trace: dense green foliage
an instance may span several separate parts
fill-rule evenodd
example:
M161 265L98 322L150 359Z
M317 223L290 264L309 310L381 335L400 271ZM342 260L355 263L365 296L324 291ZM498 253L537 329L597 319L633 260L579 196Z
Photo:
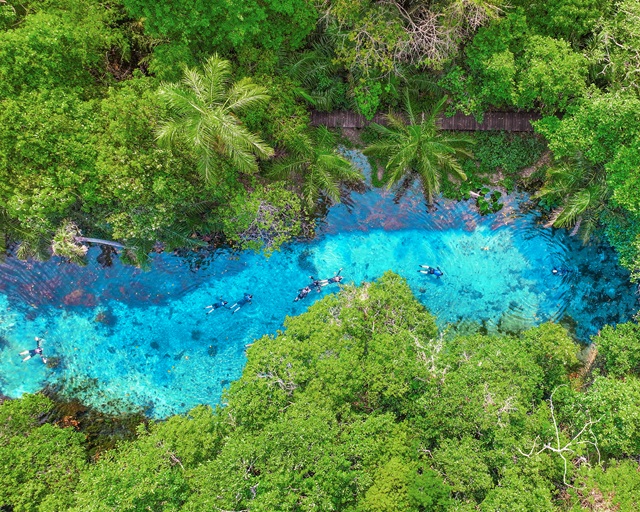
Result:
M539 198L550 213L549 224L572 228L586 239L604 232L621 256L621 262L635 273L640 266L638 97L640 8L635 0L517 0L508 4L500 0L419 2L330 0L326 2L287 0L176 3L122 0L122 4L60 0L33 0L20 4L13 0L0 4L0 250L17 241L20 256L48 256L54 236L72 222L81 234L120 241L128 247L125 257L141 263L151 248L202 245L213 239L239 244L244 238L234 219L255 217L258 203L283 185L287 192L279 193L281 213L269 217L277 224L285 215L288 228L273 226L278 235L249 246L272 251L295 235L313 233L312 220L323 198L339 202L343 183L359 179L337 155L327 132L310 130L308 109L354 108L371 119L378 111L405 109L407 93L411 96L413 117L397 118L393 132L425 131L418 114L432 111L446 94L448 111L459 110L481 117L489 109L522 109L540 111L545 117L535 125L553 153ZM405 164L388 167L385 182L397 182L418 171L429 199L441 188L450 197L465 197L485 186L515 187L520 170L542 154L536 143L513 148L517 153L500 161L487 152L481 136L476 160L453 163L443 156L458 143L421 147L421 157L404 155ZM74 259L82 252L71 242L57 246L56 253ZM469 178L456 187L442 177L452 172L457 179ZM433 129L432 139L445 135Z
M441 0L437 2L382 0L148 1L0 0L0 255L15 243L19 257L56 255L81 262L86 251L75 239L81 234L124 242L123 258L142 264L151 249L204 246L213 239L269 253L293 238L312 234L317 205L340 201L344 183L358 183L361 177L338 152L331 132L309 127L309 110L355 109L370 119L380 111L405 111L404 117L391 113L368 149L386 168L385 183L401 185L419 178L429 200L439 191L459 199L475 191L480 209L498 209L498 193L483 186L514 187L523 168L534 165L548 145L551 163L531 180L551 225L571 228L586 239L605 234L635 278L640 279L640 4L635 0ZM264 338L251 347L245 375L228 390L225 406L214 411L205 407L140 429L135 441L125 441L91 459L96 447L68 422L52 422L52 402L38 395L0 405L0 506L20 510L435 510L638 510L640 431L640 333L635 323L604 328L595 341L599 351L594 363L580 368L572 339L558 326L547 324L519 335L437 334L433 320L397 276L387 275L379 283L346 290L313 306L274 339ZM474 159L468 159L468 138L438 131L435 118L447 97L447 108L481 116L490 110L533 110L542 114L535 138L495 133L475 134Z
M576 357L580 349L562 327L548 323L518 335L438 334L433 317L419 304L401 278L388 272L377 283L345 287L338 295L328 296L299 317L289 318L282 333L257 340L248 350L248 361L241 379L231 385L220 408L197 407L188 414L139 427L135 440L122 442L89 461L84 433L73 430L74 422L48 424L53 403L39 394L0 404L1 504L17 510L252 510L433 511L456 510L580 510L589 503L607 503L610 509L632 511L638 508L638 463L633 457L640 451L638 362L633 354L640 343L640 332L634 323L605 329L595 340L600 352L595 365L583 367Z

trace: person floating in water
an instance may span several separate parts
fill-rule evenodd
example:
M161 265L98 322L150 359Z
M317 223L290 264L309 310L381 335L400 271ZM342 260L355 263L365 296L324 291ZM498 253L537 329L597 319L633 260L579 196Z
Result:
M554 275L564 276L565 275L571 272L571 270L566 268L553 268L552 273Z
M438 267L434 267L436 268L426 265L420 265L421 269L422 268L426 270L418 270L420 273L425 274L434 275L439 278L444 275L440 268Z
M23 362L27 361L36 355L40 356L44 364L48 363L47 362L47 358L43 355L43 350L41 346L42 342L46 340L43 339L35 336L35 340L37 344L36 349L27 350L20 352L19 356L27 356L23 358Z
M311 291L311 287L307 286L303 288L299 290L298 289L298 294L294 301L298 301L304 299Z
M238 300L236 303L228 308L232 310L232 314L234 314L246 304L252 302L253 295L246 293L245 293L242 299Z
M321 291L322 284L322 280L318 280L313 277L314 276L309 276L310 280L311 280L311 284L309 285L311 288L315 288L318 293Z
M340 283L344 277L340 275L343 268L340 268L334 275L333 277L327 279L317 280L312 276L309 276L312 281L311 286L316 288L317 291L320 292L321 288L330 284L335 283Z
M341 282L343 278L340 274L342 270L342 268L340 268L333 277L328 279L328 282L329 284L334 283L339 283Z
M221 307L225 307L229 303L220 297L218 302L215 303L211 305L206 306L205 309L210 308L207 312L207 314L209 314Z

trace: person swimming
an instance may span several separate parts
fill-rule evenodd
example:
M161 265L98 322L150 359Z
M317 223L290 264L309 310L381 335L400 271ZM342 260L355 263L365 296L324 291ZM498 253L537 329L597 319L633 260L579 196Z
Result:
M297 291L299 292L297 296L294 300L294 302L300 300L304 299L311 291L311 287L307 286Z
M343 268L340 268L334 275L333 277L327 279L317 280L312 276L309 276L312 281L311 286L316 287L317 292L320 292L321 288L330 284L335 283L340 283L344 277L340 275Z
M309 285L311 288L315 288L318 293L321 291L322 284L322 280L318 280L313 277L315 276L309 276L310 280L311 280L311 284Z
M207 312L207 314L209 314L221 307L225 307L229 303L220 297L218 302L215 303L211 305L205 306L205 309L210 308Z
M417 271L423 274L425 274L434 275L439 278L440 277L444 275L444 274L439 267L434 267L436 268L426 265L420 265L421 269L422 268L426 270L419 270Z
M340 275L342 268L340 268L338 272L334 275L334 277L328 279L328 282L329 284L334 283L340 283L344 277Z
M566 268L553 268L552 270L552 274L555 275L563 276L571 272L571 270Z
M43 363L46 364L48 359L43 355L43 350L40 344L45 340L36 336L35 339L37 345L35 349L27 350L20 352L19 356L27 356L23 358L23 362L25 362L38 354L41 358Z
M231 306L228 308L232 310L232 314L234 314L246 304L252 302L253 295L246 293L245 293L242 299L239 300Z

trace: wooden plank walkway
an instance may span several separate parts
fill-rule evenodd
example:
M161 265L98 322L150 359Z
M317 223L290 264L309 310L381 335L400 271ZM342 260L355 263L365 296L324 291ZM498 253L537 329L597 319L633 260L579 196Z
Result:
M438 122L440 129L455 131L476 131L499 130L514 132L534 132L531 122L540 119L541 115L531 112L487 112L482 123L478 123L473 116L457 114L451 117L441 116ZM314 110L311 114L311 125L316 126L322 125L332 128L363 128L371 122L384 124L384 114L376 114L373 121L369 121L363 116L351 111L318 112Z

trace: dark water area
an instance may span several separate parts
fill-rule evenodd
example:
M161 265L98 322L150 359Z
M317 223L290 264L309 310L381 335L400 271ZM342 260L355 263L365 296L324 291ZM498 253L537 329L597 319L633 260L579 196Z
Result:
M240 376L246 359L245 347L264 334L275 334L287 316L300 314L314 301L338 289L337 285L327 286L322 293L312 292L305 300L293 302L298 290L309 283L309 276L328 278L341 268L345 283L371 281L391 269L406 278L417 298L435 314L441 327L464 320L482 323L488 331L515 331L550 320L576 326L576 335L586 343L604 324L627 322L639 307L627 272L618 266L614 252L607 245L595 243L585 246L564 231L543 228L524 195L510 195L500 213L481 217L470 203L441 201L429 212L420 193L412 189L397 205L388 191L372 190L352 194L350 202L331 208L315 240L290 244L268 259L260 255L219 250L202 263L166 254L154 254L150 271L123 265L115 257L113 266L104 269L97 261L100 251L92 248L85 268L53 260L46 262L25 262L10 258L0 266L0 393L14 397L50 385L65 394L110 413L143 408L154 418L186 411L199 403L218 404L223 388ZM23 364L18 352L34 347L33 336L45 337L44 351L58 365L51 369L36 358ZM205 307L223 297L232 304L246 293L253 293L254 301L233 314L225 308L206 315ZM419 264L441 267L444 274L441 278L419 273ZM350 156L369 173L365 160L355 151ZM564 270L559 276L552 273L554 268Z

